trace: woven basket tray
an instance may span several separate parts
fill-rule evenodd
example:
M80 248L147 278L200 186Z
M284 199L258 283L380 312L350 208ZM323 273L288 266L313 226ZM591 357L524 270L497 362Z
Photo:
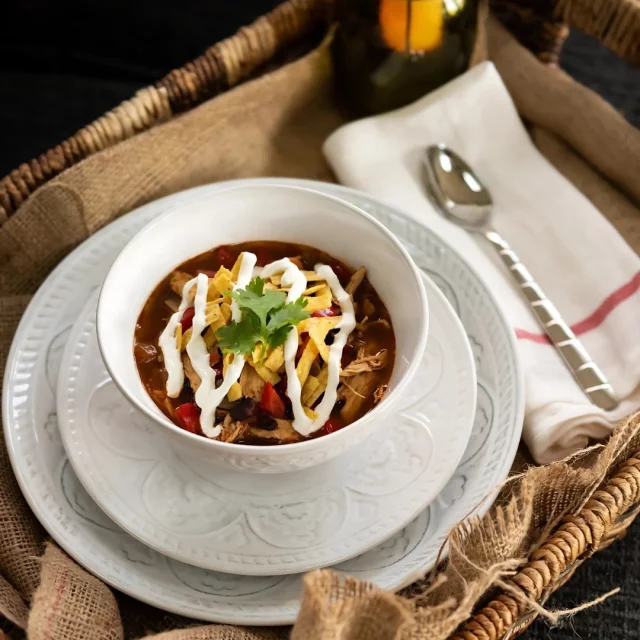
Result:
M20 166L0 182L0 225L6 221L34 191L49 180L87 157L146 130L223 92L252 76L326 27L329 21L330 0L289 0L231 38L211 47L201 56L148 87L44 154ZM566 519L530 557L528 563L459 628L454 637L463 640L510 638L521 632L537 617L531 601L542 603L568 580L581 562L623 535L640 508L640 450L622 462L578 514ZM570 25L597 38L624 59L640 65L640 4L632 0L492 0L492 10L515 35L545 63L556 64Z

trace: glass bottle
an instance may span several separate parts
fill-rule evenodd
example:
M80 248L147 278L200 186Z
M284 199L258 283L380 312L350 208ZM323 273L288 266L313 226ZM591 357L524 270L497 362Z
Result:
M475 41L479 0L338 0L336 11L338 25L332 45L332 51L336 80L342 95L353 114L359 116L383 112L408 104L467 70Z

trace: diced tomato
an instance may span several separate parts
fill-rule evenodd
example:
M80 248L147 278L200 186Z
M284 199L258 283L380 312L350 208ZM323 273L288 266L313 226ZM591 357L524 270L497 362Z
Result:
M175 415L181 427L188 432L196 434L200 432L200 411L195 403L185 403L178 406L175 411Z
M344 424L340 420L335 417L330 417L320 430L316 432L316 437L327 435L343 428Z
M220 246L216 251L216 259L220 266L226 267L227 269L231 269L235 263L237 257L237 253L226 246Z
M311 313L312 317L333 317L337 315L341 311L340 307L336 305L332 305L332 306L326 309L318 310Z
M266 413L277 419L284 419L286 409L285 404L272 384L268 382L265 385L262 395L260 405L261 409Z
M216 373L216 377L221 377L223 374L223 362L220 358L220 360L212 365L212 367Z
M210 352L210 366L215 367L213 366L221 362L221 356L219 351L217 348Z
M254 250L257 259L256 266L264 266L268 264L273 261L273 257L271 251L264 247L259 247Z
M342 263L336 262L331 265L332 269L342 284L345 284L350 279L351 275L350 271Z
M183 334L190 328L192 327L193 320L195 313L194 307L187 307L184 312L180 321L182 326L182 330Z
M217 271L204 269L198 269L197 271L196 269L196 274L203 274L207 276L209 278L214 278L217 273Z
M297 269L303 270L303 265L302 260L298 257L289 257L289 260L299 268Z

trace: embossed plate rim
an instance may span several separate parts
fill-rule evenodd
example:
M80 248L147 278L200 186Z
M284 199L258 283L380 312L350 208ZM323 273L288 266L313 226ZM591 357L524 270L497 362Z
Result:
M295 472L296 485L312 474L320 475L325 467L329 478L344 474L344 487L330 480L329 485L312 483L305 497L295 499L310 503L330 495L345 498L344 522L336 518L336 537L328 544L318 546L315 542L303 547L284 550L261 535L256 527L263 507L271 512L279 503L279 491L291 496L289 473L277 474L263 480L272 484L275 498L251 490L252 480L259 484L260 476L252 473L242 492L228 488L233 483L219 477L238 478L224 468L217 468L218 490L227 504L242 503L247 507L220 529L246 524L245 536L252 537L259 548L247 553L241 548L225 547L226 536L219 539L210 533L171 530L151 514L159 510L146 503L143 486L131 486L125 492L121 472L122 464L143 469L150 463L149 459L126 459L94 434L85 417L89 415L94 389L86 396L80 392L83 382L98 375L99 364L95 358L95 311L97 291L90 297L73 326L62 358L57 396L59 428L67 455L81 484L106 515L127 533L166 556L202 568L220 572L256 576L290 575L337 564L362 554L392 537L416 518L437 496L455 472L469 442L475 414L477 385L473 355L462 325L446 298L425 274L425 287L435 306L437 325L431 330L441 332L438 347L451 346L448 373L417 402L414 398L398 412L398 417L420 438L422 411L433 426L427 430L432 449L417 477L391 493L382 490L394 469L407 467L408 458L397 459L377 480L375 491L363 493L362 504L377 502L381 512L365 527L351 532L341 531L356 521L348 516L363 489L351 486L362 470L359 462L353 470L350 461L345 474L343 463L360 457L366 442L319 467ZM189 465L173 452L167 453L166 441L155 432L146 442L155 464L146 479L158 468L169 468L168 482L180 492L184 491L182 484L174 479L184 474ZM442 418L429 418L426 400L431 403L441 398L447 411ZM195 472L191 489L206 494L208 482ZM385 427L380 427L372 437L382 441ZM121 448L130 450L134 441L128 439ZM425 385L411 381L408 391ZM127 429L121 437L130 438L135 429ZM118 393L123 405L128 406L127 400ZM326 517L331 518L331 511L326 504ZM179 545L170 540L180 538ZM111 462L105 470L102 463Z
M172 584L170 570L165 561L157 576L143 563L122 556L122 533L116 542L95 527L89 526L81 516L67 508L76 532L72 535L59 525L53 510L66 508L66 503L48 504L44 494L59 489L50 485L50 479L36 470L36 479L32 478L25 456L32 455L35 446L34 427L21 418L14 424L11 388L15 372L24 369L24 361L16 359L27 346L25 340L44 303L48 301L51 286L63 280L66 271L84 258L84 253L99 254L110 253L112 249L100 247L122 240L122 246L128 237L176 198L188 198L217 186L206 185L160 199L143 206L100 230L63 260L43 283L25 312L15 335L8 359L3 389L3 411L5 435L12 465L22 491L35 514L54 539L83 566L112 586L140 600L172 612L205 620L243 624L288 624L294 619L298 608L298 598L266 604L256 604L247 607L221 601L183 584ZM482 305L486 313L495 317L498 325L495 334L501 350L505 351L506 366L512 378L509 388L502 393L509 410L509 418L493 418L488 436L483 445L483 460L492 451L499 452L499 462L488 477L475 463L469 473L485 488L478 492L483 495L506 478L514 458L520 438L524 408L524 382L515 346L515 335L492 294L462 257L436 233L392 206L352 189L326 183L292 179L278 179L279 182L324 189L333 194L354 200L359 206L368 205L388 218L412 225L461 265L462 275L456 276L474 282L484 300ZM416 546L400 559L380 569L374 577L361 570L360 576L376 581L382 588L399 589L418 578L430 567L443 534L434 539L423 532ZM467 492L448 512L454 515L458 511L464 516L477 501L477 497L471 503ZM492 501L486 499L475 511L481 514L488 510ZM48 338L51 342L65 325L60 318L57 328ZM55 473L69 464L60 456ZM48 452L40 448L36 453L40 456ZM494 340L489 339L488 344L495 348ZM292 576L290 580L299 580L299 576ZM499 377L504 367L496 372ZM78 540L85 545L79 548ZM450 524L445 516L446 527Z

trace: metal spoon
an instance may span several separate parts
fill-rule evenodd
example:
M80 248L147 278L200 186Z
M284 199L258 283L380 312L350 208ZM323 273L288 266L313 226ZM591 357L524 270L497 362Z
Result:
M466 162L452 150L442 145L428 146L424 160L427 187L437 206L446 218L471 232L484 236L497 251L505 266L514 276L537 318L551 341L560 353L579 384L593 404L605 410L614 409L618 404L613 389L600 369L592 360L581 343L511 248L491 226L491 216L492 200L489 192Z

